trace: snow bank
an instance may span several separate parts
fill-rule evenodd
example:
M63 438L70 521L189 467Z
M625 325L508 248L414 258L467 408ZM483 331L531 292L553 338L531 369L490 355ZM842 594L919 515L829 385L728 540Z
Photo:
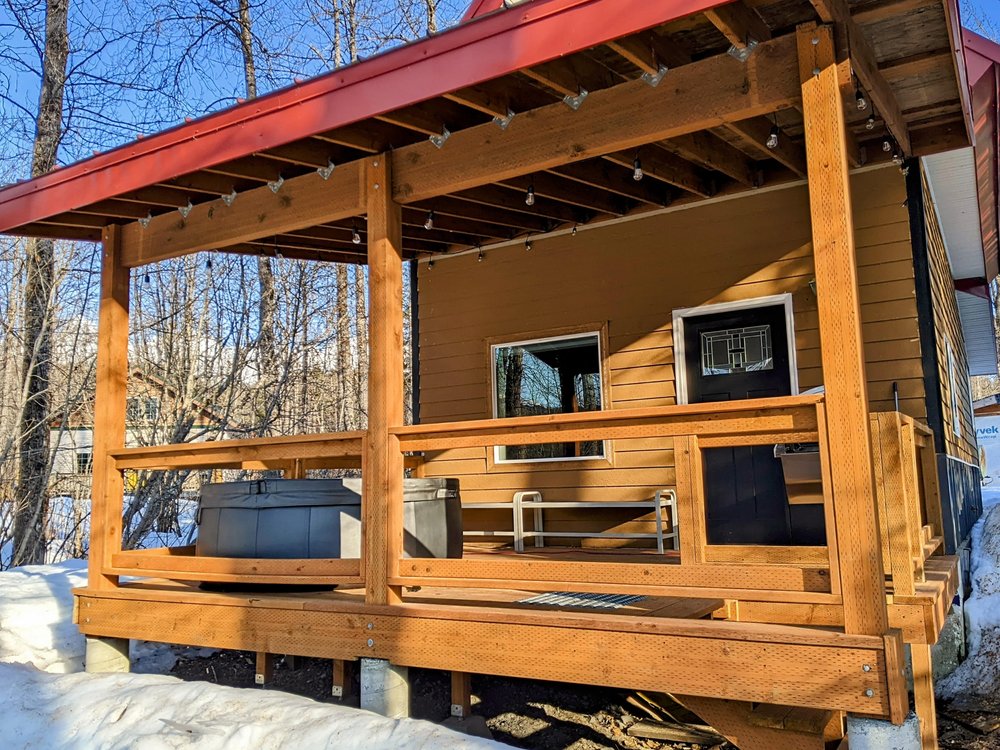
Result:
M87 581L86 561L71 560L54 565L21 567L0 573L0 662L15 662L32 664L39 669L51 672L64 673L82 670L85 642L72 620L73 599L71 592L73 588L85 586Z
M972 530L971 541L972 545L971 564L972 596L964 603L968 637L968 657L957 670L938 684L937 692L941 698L953 699L961 695L990 695L1000 690L1000 489L983 490L984 514Z
M462 735L427 722L406 719L392 720L358 709L323 704L279 692L228 688L201 682L184 682L172 677L148 675L51 675L28 666L0 664L0 703L4 708L4 720L0 724L0 748L88 749L92 748L150 750L196 746L201 750L260 750L294 748L335 748L339 750L484 750L508 747L492 741Z

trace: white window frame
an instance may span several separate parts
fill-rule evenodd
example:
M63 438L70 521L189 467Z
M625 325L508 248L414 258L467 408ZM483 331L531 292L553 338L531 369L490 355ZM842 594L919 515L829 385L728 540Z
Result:
M785 311L787 343L789 358L790 389L793 396L799 394L797 359L795 339L793 300L792 293L780 294L729 302L708 304L694 307L674 309L672 321L676 399L678 405L688 403L688 391L684 327L686 318L719 313L782 305Z
M958 398L958 394L955 357L953 348L949 337L945 336L946 360L949 385L949 394L950 406L952 414L952 423L953 433L957 436L961 437L961 422Z
M602 332L597 330L568 334L494 343L490 347L490 382L493 418L499 419L499 403L498 384L496 374L496 358L498 349L586 338L594 338L597 344L601 411L604 411L607 403L606 397L604 352L602 342ZM507 446L493 445L493 464L523 464L590 461L608 461L608 448L607 441L602 441L602 449L600 455L525 459L509 459L501 457L501 449Z

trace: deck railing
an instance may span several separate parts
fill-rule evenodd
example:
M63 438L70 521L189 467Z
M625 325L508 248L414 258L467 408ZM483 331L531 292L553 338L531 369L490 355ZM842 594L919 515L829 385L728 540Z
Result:
M457 448L575 442L637 438L662 440L673 445L680 538L680 560L629 551L600 555L600 562L581 558L547 559L545 554L477 556L464 559L400 558L391 567L389 585L496 588L709 597L751 601L838 605L843 602L836 539L836 499L830 491L825 409L822 395L494 420L408 426L393 431L409 468L419 466L421 453ZM709 544L707 537L703 453L708 448L817 442L828 543L822 546L730 545ZM936 549L941 527L933 444L927 429L910 418L894 412L871 415L878 504L886 573L896 596L912 596L923 575L923 560ZM365 433L356 432L121 449L111 454L116 470L277 469L294 478L316 469L361 469L365 455ZM198 581L330 584L363 584L364 555L359 559L302 559L290 560L196 557L191 547L137 551L111 551L104 573Z

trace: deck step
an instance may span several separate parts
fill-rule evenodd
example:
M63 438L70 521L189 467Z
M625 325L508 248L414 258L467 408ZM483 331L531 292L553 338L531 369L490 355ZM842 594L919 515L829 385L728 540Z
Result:
M838 716L837 712L827 710L769 704L759 704L753 708L748 717L748 723L754 726L813 734L824 734L831 723Z

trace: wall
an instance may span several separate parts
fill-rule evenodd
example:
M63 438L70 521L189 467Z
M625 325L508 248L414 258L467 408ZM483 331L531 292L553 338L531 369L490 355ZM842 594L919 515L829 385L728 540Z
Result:
M491 339L529 338L587 324L606 327L609 392L605 394L606 407L620 409L674 405L675 399L671 318L673 309L782 293L793 293L799 381L802 391L822 383L815 295L808 285L814 275L806 189L800 186L719 202L560 237L534 241L531 253L522 245L489 252L481 263L474 254L439 260L432 269L421 263L419 277L421 422L492 418L488 351ZM901 410L923 420L925 411L905 186L898 169L885 168L856 175L853 181L856 231L869 391L872 411L893 409L892 382L898 382ZM618 440L608 460L549 464L493 466L484 449L446 451L429 456L428 476L459 476L465 501L508 501L515 490L540 489L548 499L648 499L657 488L674 484L673 454L670 440ZM470 528L510 523L510 513L480 511L466 520ZM546 527L565 530L581 526L580 514L546 514ZM649 523L621 526L618 530L649 530ZM627 519L604 516L604 525L614 527ZM592 515L584 525L595 528Z

